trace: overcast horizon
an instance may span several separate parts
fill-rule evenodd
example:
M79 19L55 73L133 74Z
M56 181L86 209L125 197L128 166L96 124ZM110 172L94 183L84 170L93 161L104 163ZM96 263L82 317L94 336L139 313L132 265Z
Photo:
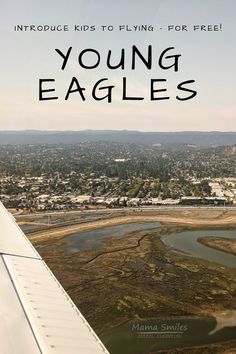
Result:
M1 99L0 114L0 131L41 130L56 131L107 130L135 130L145 132L217 131L221 132L236 131L236 97L235 92L236 72L235 68L236 50L234 43L236 32L235 16L236 6L235 0L201 0L197 2L193 0L150 0L146 2L132 0L128 3L124 0L112 4L107 0L102 0L98 3L94 0L68 0L67 2L26 0L19 2L3 0L0 6L0 24L2 39L1 65L0 72L2 84L0 90ZM153 47L153 66L150 71L139 61L136 70L131 71L130 52L132 45L136 45L146 57L148 45ZM93 48L101 54L101 64L97 69L84 70L78 64L78 55L85 48ZM109 78L102 86L115 85L112 103L92 100L91 93L93 87L100 78ZM168 47L176 48L169 54L181 54L179 61L179 71L161 69L157 64L160 54ZM14 32L14 25L39 25L67 25L70 30L66 32ZM55 79L54 86L59 100L39 101L39 78L44 79ZM150 101L150 79L167 79L159 88L168 89L163 93L171 98L167 100ZM177 101L175 96L182 93L177 88L178 84L187 80L196 80L188 87L197 90L197 96L187 101ZM111 70L106 67L105 62L108 49L113 50L112 63L117 64L122 47L126 50L127 58L124 70ZM85 89L84 94L87 99L83 102L78 93L72 94L67 102L64 98L71 82L72 77L76 77ZM98 29L103 25L113 25L115 29L111 31L78 32L72 31L73 25L93 25ZM117 30L120 24L136 25L145 24L154 26L154 32L131 31L126 32ZM127 94L144 97L144 101L122 101L122 77L127 77ZM65 69L61 71L62 59L55 49L56 47L65 53L72 45L72 50ZM218 31L192 31L195 24L217 25ZM187 25L188 31L167 31L167 25ZM90 62L95 58L86 58Z
M104 131L125 132L129 132L150 133L195 133L193 132L200 133L236 133L236 130L207 130L174 130L164 131L150 130L152 131L144 130L124 129L87 129L75 130L69 129L65 130L51 129L20 129L16 130L12 129L10 130L0 130L0 133L7 132L75 132L92 131L96 131L100 132Z

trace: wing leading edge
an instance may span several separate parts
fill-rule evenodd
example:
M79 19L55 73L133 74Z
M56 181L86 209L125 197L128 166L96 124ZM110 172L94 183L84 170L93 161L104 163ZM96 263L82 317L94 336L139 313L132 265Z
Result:
M17 225L13 218L0 202L0 320L0 350L1 354L95 354L109 354L109 353L78 309L75 305L37 252Z

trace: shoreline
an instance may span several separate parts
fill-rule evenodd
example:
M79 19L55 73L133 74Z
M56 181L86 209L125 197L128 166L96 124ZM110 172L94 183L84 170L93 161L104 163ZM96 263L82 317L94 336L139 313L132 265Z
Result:
M40 241L52 238L62 238L69 235L74 234L72 233L91 231L97 229L139 222L155 222L177 224L183 225L208 226L231 226L236 225L236 215L232 216L223 217L222 219L215 219L191 218L187 216L180 215L180 217L173 216L167 215L160 215L137 215L119 216L111 218L100 220L94 221L90 221L85 223L68 226L64 226L53 229L45 230L39 232L28 234L28 238L33 241Z
M198 238L198 242L203 245L210 248L236 256L236 240L218 237L212 237L202 237ZM232 242L234 242L235 243L235 247L233 248Z

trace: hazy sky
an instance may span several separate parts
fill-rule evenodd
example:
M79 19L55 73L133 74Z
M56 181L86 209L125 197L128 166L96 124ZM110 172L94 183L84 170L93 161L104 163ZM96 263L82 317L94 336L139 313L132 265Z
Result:
M101 129L127 129L148 131L213 130L236 131L236 65L236 24L235 20L236 0L115 0L49 0L0 0L1 65L0 69L1 83L0 130L41 129L62 130ZM153 70L148 70L139 62L136 70L131 71L131 46L135 45L146 55L149 43L153 49ZM101 53L101 62L98 68L89 70L81 68L78 63L78 53L87 48L94 48ZM112 103L105 101L95 101L91 96L91 92L97 81L102 78L109 78L107 84L114 85ZM179 61L179 71L161 69L158 65L159 56L166 47L176 47L172 54L181 54ZM61 32L14 32L14 25L68 25L69 31ZM177 85L183 81L194 79L196 82L190 86L197 90L197 97L187 101L179 101L175 98L178 93ZM150 78L168 80L158 88L165 88L170 100L150 101ZM39 79L56 79L47 86L55 87L58 100L39 101ZM109 70L105 65L107 52L111 48L113 63L118 62L121 48L126 48L126 69ZM84 94L87 99L84 103L78 93L71 94L66 102L65 96L73 76L77 78L81 86L85 88ZM142 25L154 25L153 32L118 31L119 25ZM127 91L129 95L144 96L144 101L122 101L122 77L127 77ZM61 71L62 59L55 51L56 47L65 53L71 45L72 51L65 70ZM193 25L223 25L219 31L193 31ZM96 31L74 31L74 25L96 25ZM168 25L187 25L188 31L168 31ZM95 56L87 54L83 61L88 64L95 62ZM101 31L101 25L114 25L113 31Z

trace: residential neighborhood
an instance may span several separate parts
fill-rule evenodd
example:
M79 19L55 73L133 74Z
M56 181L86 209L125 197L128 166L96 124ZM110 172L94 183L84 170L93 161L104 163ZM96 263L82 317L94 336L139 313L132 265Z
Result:
M7 207L23 209L33 211L56 210L66 210L82 208L92 208L139 207L160 205L236 205L236 183L234 157L234 147L210 148L204 149L189 145L169 146L163 146L159 143L152 146L103 142L86 142L81 144L64 145L60 144L44 145L7 145L1 146L0 155L0 199Z

